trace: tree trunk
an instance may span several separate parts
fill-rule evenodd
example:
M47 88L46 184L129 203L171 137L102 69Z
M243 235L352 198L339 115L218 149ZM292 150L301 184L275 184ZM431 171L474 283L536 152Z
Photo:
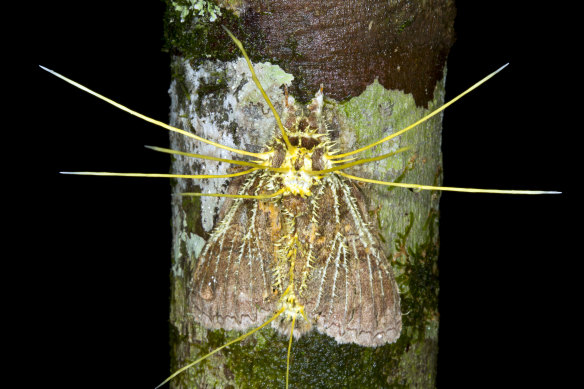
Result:
M296 101L306 104L323 83L326 100L324 112L331 135L343 151L353 150L400 130L443 104L446 56L453 41L454 6L452 1L402 2L362 1L331 1L320 4L303 0L271 1L219 2L221 8L204 0L196 10L188 1L169 1L166 19L167 44L172 56L171 124L205 138L256 153L274 136L275 120L252 81L244 59L220 26L226 26L240 39L249 54L263 86L277 110L281 112L285 84ZM338 343L314 330L293 343L290 370L290 387L435 387L438 334L438 193L363 184L370 214L376 213L388 257L400 288L403 329L398 342L374 348ZM171 370L176 370L239 335L222 330L208 331L192 319L188 297L198 256L217 221L223 199L173 196L173 261L171 285ZM177 388L208 387L285 387L287 339L268 327L238 344L234 344L174 379L171 385ZM391 142L362 153L363 157L378 155L410 145L410 152L353 169L352 174L373 179L435 185L441 184L441 114ZM226 164L175 156L172 171L183 174L223 174L229 171ZM172 149L230 159L235 155L174 133L170 139ZM172 192L224 192L228 180L175 180Z

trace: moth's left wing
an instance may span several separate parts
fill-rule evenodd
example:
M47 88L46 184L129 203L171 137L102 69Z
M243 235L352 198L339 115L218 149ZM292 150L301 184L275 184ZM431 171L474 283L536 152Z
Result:
M270 269L274 248L271 231L269 213L265 212L266 202L254 199L227 199L220 213L221 221L213 231L199 258L194 275L194 282L191 297L195 320L210 329L223 328L227 330L242 330L261 325L277 310L272 293L272 280ZM235 194L258 195L262 187L262 172L256 172L245 178L235 179L228 188L228 193Z

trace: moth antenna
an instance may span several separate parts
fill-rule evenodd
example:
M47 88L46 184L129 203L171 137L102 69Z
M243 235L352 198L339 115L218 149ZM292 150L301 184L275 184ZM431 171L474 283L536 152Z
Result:
M60 172L60 174L73 175L103 176L135 177L160 178L179 178L194 179L217 178L228 178L240 176L245 175L257 170L257 168L253 168L248 170L241 172L229 174L217 175L189 175L173 174L151 173L128 173L106 172Z
M264 98L266 102L269 106L276 120L278 126L281 132L283 140L286 144L288 150L292 150L293 146L291 145L284 128L279 115L275 109L271 101L264 90L259 81L256 75L255 71L251 62L242 44L231 32L231 31L224 26L222 26L223 28L234 42L238 48L239 48L247 62L249 68L252 75L252 79Z
M141 119L171 131L179 133L186 136L212 145L216 147L224 149L242 155L257 157L261 158L262 154L254 153L237 149L214 142L203 138L191 133L169 125L160 121L156 120L132 110L76 82L54 71L40 65L39 66L40 68L48 72L74 86L128 113Z
M434 186L414 184L381 181L353 176L340 171L339 174L347 178L359 181L383 185L417 189L422 190L431 190L448 191L459 192L482 193L507 194L525 194L529 195L546 194L561 194L561 192L555 191L543 191L521 190L509 190L487 189L466 188Z
M369 149L375 146L385 142L406 132L412 129L427 120L444 110L455 102L487 81L507 66L510 63L507 63L472 86L451 100L429 114L420 119L414 123L403 129L384 138L372 143L369 145L350 152L328 156L329 159L343 158Z
M258 163L243 161L227 159L203 155L184 152L176 150L159 147L146 145L145 147L152 150L163 153L179 155L196 158L216 161L228 163L243 166L253 167L257 169L268 169L269 167L258 164Z
M318 171L306 172L306 174L311 175L320 175L336 171L363 164L376 161L382 160L403 152L408 150L412 147L404 147L397 150L396 151L379 156L368 158L361 159L347 163L324 170Z
M277 312L268 320L261 325L242 335L235 339L230 341L207 354L191 363L181 368L175 372L161 383L154 389L157 389L167 383L175 377L191 367L195 365L214 354L226 347L243 340L257 331L261 329L270 323L274 320L281 314L284 312L285 308L282 308Z
M274 193L263 195L245 195L233 194L211 193L202 193L192 192L180 193L181 196L195 196L224 197L233 198L256 199L267 199L277 197L285 192L285 188L284 188Z
M290 357L293 338L293 332L295 324L296 315L293 315L291 329L290 334L289 345L287 355L287 360L286 381L286 389L288 389L289 377Z

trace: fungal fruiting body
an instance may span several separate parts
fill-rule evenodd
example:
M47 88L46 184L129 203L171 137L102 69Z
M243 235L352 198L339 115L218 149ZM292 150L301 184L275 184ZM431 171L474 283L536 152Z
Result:
M199 257L189 298L195 319L205 327L244 330L253 329L174 372L161 385L195 364L270 324L281 332L290 336L286 380L288 386L289 358L293 335L299 336L313 328L332 337L339 343L353 342L365 346L375 346L393 342L400 336L401 316L398 288L379 239L376 224L367 213L363 195L354 181L418 189L489 193L524 194L559 193L545 191L499 190L445 187L381 181L347 174L343 169L388 158L407 149L403 148L391 153L369 158L355 159L354 155L397 137L437 114L502 70L506 65L481 80L449 102L405 128L357 150L338 154L322 117L323 98L322 87L305 110L298 111L286 98L282 120L261 85L241 42L226 30L245 58L253 80L274 115L279 131L262 153L254 153L223 145L142 115L46 68L52 74L97 97L133 115L172 131L252 159L248 161L231 160L154 147L156 151L218 161L243 166L246 170L224 175L198 175L86 172L66 173L73 174L145 177L167 177L196 179L233 177L226 193L182 193L191 196L219 196L228 198L220 212L220 219Z

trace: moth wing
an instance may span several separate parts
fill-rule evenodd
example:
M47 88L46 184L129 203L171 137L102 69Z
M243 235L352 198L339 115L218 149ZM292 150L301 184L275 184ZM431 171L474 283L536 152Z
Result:
M325 197L330 195L332 200L321 201L319 206L321 214L327 216L320 218L321 235L329 231L328 236L333 235L331 239L321 240L315 251L316 262L305 292L305 307L309 316L315 319L317 330L330 336L340 343L356 343L363 346L377 346L397 340L401 330L401 315L398 289L392 270L384 253L376 230L370 220L365 209L363 196L354 184L338 177L334 177L330 186L330 193L325 193Z
M190 297L196 321L211 329L223 328L227 330L243 330L262 324L275 312L271 289L270 263L274 248L270 231L266 226L270 222L268 213L262 210L263 202L253 199L227 199L220 213L222 220L213 231L199 258L194 275L194 282ZM228 189L229 193L252 194L258 187L258 175L253 174L247 179L234 180Z

